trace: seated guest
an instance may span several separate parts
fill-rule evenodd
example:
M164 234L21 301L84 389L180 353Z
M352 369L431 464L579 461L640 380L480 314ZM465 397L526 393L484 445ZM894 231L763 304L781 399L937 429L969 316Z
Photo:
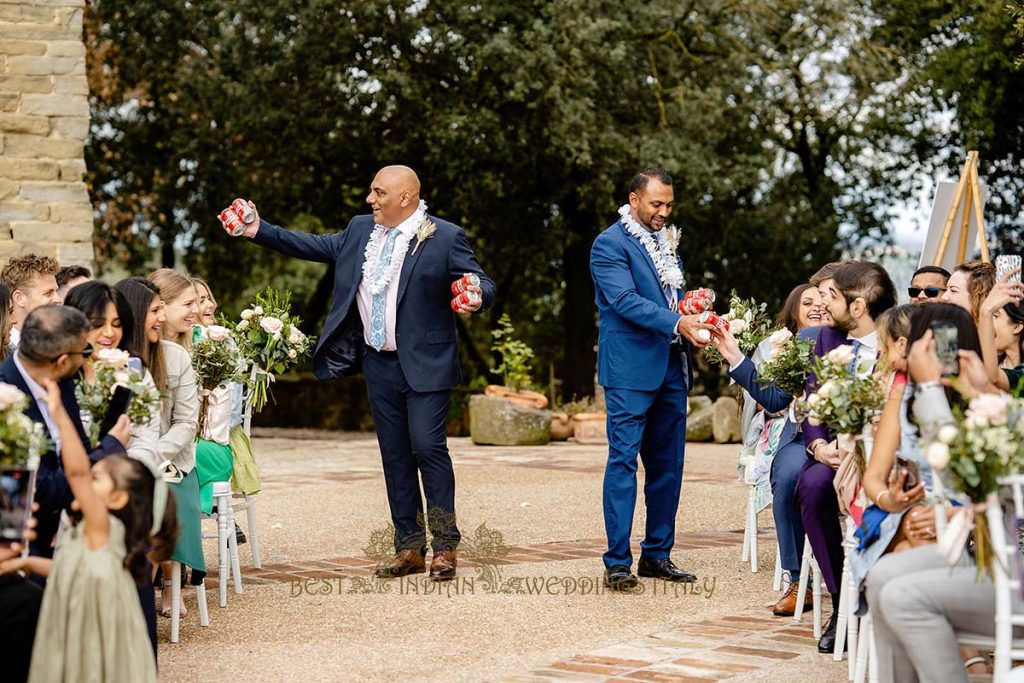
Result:
M796 491L804 527L832 599L833 612L818 645L819 652L831 653L834 647L838 614L841 573L844 561L843 534L840 522L840 510L834 483L835 473L845 454L838 448L833 431L825 424L815 426L805 422L803 429L809 456L800 473ZM843 345L853 346L854 360L862 372L873 373L873 367L860 368L859 360L877 358L876 318L896 304L895 288L887 272L877 264L869 262L849 262L837 267L825 298L832 320L831 326L822 330L815 345L814 354L818 358ZM817 380L811 372L807 382L807 392L817 389Z
M51 257L29 253L10 259L0 272L0 280L10 288L12 307L11 312L10 349L18 346L24 322L28 315L38 307L48 304L59 304L63 302L59 295L55 276L59 269L57 261Z
M990 380L998 389L1020 395L1024 378L1024 368L1021 364L1023 344L1022 333L1024 326L1024 309L1021 304L1024 299L1024 285L1019 280L1011 279L1009 274L994 284L980 308L979 333L984 352L983 359Z
M61 438L46 408L44 384L48 379L57 382L67 411L77 426L79 438L86 448L91 448L90 441L81 425L79 405L75 396L73 379L92 350L85 339L90 324L81 312L64 306L45 305L31 312L23 323L22 341L18 349L0 367L0 382L12 384L33 399L24 411L33 421L44 424L55 449L41 455L37 473L35 499L39 506L37 514L37 537L30 547L32 555L52 557L51 544L58 528L61 511L69 507L73 497L56 451L61 447ZM99 447L88 454L93 463L109 454L124 454L124 444L128 443L130 426L125 416L100 442Z
M939 266L923 266L914 272L908 291L911 304L925 304L936 300L946 292L946 286L951 274L947 270Z
M31 558L27 563L22 557L22 547L16 543L9 546L0 546L0 659L4 664L3 672L5 680L15 683L22 683L28 679L31 656L43 594L42 587L18 573L25 570L42 573L49 573L45 564L51 561L41 558ZM27 536L30 540L35 536L31 528Z
M56 281L58 288L58 294L63 301L66 298L68 293L71 289L92 279L92 273L88 268L78 265L67 266L61 267L56 274Z
M979 260L965 261L957 266L947 283L947 289L940 299L944 302L958 305L971 313L977 326L980 321L980 310L982 304L995 284L996 278L996 271L993 265Z
M744 404L744 415L756 405L764 415L759 419L750 418L756 434L749 435L745 443L751 443L755 457L771 461L768 476L771 487L773 516L775 521L781 564L789 587L772 608L775 616L793 616L796 608L798 581L803 550L804 532L799 510L795 505L794 492L799 473L806 458L802 436L797 424L786 410L794 398L781 389L758 380L758 363L745 358L731 333L727 331L718 345L719 351L729 364L729 374L747 393ZM813 338L817 327L821 323L823 308L817 285L805 284L792 290L778 320L790 332ZM835 267L830 263L815 275L829 281ZM813 609L813 599L809 593L803 610ZM766 358L767 352L755 352L755 359Z

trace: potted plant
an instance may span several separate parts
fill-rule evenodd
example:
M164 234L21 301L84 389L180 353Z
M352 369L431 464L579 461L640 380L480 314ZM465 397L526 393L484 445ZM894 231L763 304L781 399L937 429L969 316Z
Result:
M494 340L491 349L501 357L501 362L493 371L502 375L503 385L488 385L484 391L485 395L504 398L521 407L544 409L548 404L547 396L526 388L531 385L532 363L534 352L528 345L514 337L515 330L508 315L504 314L499 320L499 326L492 334Z
M591 397L566 405L572 419L574 441L583 444L603 444L607 443L606 429L607 425L607 414L603 400L598 397Z
M23 412L29 401L29 397L12 385L0 383L0 544L20 543L27 551L26 534L34 492L39 457L44 449L46 440L42 424L34 422Z

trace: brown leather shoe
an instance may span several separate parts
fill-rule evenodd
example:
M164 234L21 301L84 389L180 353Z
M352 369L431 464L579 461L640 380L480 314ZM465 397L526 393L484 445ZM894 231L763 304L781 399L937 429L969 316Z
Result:
M797 603L798 583L794 582L789 584L788 588L781 598L773 607L773 614L777 616L781 616L785 617L794 616ZM813 592L808 588L805 599L804 608L804 612L809 611L813 609Z
M440 551L434 550L430 570L430 579L437 581L447 581L455 578L457 565L456 552L453 550L444 550Z
M425 560L424 555L417 551L412 549L407 549L398 552L389 564L380 567L376 570L375 575L380 578L396 578L412 574L422 573L426 572Z

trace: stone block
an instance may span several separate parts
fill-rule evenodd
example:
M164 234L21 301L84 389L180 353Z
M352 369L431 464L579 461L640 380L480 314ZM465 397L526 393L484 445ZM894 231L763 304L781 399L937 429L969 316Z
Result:
M742 440L739 403L734 397L725 396L719 398L715 403L712 410L713 416L713 432L715 443L737 443Z
M16 55L9 58L7 71L8 75L18 75L85 74L85 62L83 58L71 57L61 57ZM5 25L0 24L0 39L5 37Z
M546 445L550 440L551 410L520 407L503 398L479 395L471 396L469 403L471 424L470 429L473 442L479 445L500 445L504 446L525 445Z
M0 40L0 54L13 55L45 55L47 48L47 43L43 41L23 40ZM2 5L0 5L0 15L2 15Z
M19 105L21 94L16 92L6 92L0 92L0 112L13 112L17 111Z
M701 410L712 408L712 402L709 397L700 395L688 396L688 414L699 412Z
M21 96L20 112L24 114L35 114L49 116L89 117L89 112L88 100L83 97L68 96L59 94L26 94Z
M11 258L21 255L24 251L24 246L21 244L8 239L4 240L0 238L0 260L5 261Z
M17 241L58 242L71 242L87 240L91 239L93 234L93 224L91 220L84 222L62 223L56 223L48 221L11 221L11 228L13 239Z
M25 181L21 186L19 194L25 200L48 204L54 204L63 203L68 204L79 203L88 204L89 200L86 188L84 183Z
M84 182L84 176L86 172L85 162L81 160L69 160L59 162L60 176L60 180L68 182Z
M49 220L55 223L62 223L66 222L71 223L92 222L93 218L93 211L91 205L87 203L77 203L75 204L53 204L48 206Z
M62 26L73 35L81 35L83 30L83 10L75 7L63 7L55 10L55 24ZM81 7L80 3L77 7Z
M84 150L84 142L80 140L71 140L48 138L40 136L19 134L7 134L5 138L5 146L4 153L12 157L62 159L78 159L83 158Z
M95 257L93 246L91 240L89 241L71 243L67 242L59 244L57 248L56 257L61 265L69 265L78 264L92 267Z
M713 437L713 408L706 408L693 412L687 417L686 434L686 440L689 442L704 442L711 441Z
M57 162L48 160L30 159L25 159L2 157L0 161L0 177L15 180L54 180L58 179L59 168Z
M5 201L0 203L0 222L7 223L15 221L47 220L49 213L49 208L45 206L41 206L25 202L19 202ZM12 238L9 226L5 232L6 239Z
M30 253L57 258L58 252L58 244L53 242L22 242L20 254ZM13 243L17 244L19 242L15 241Z
M52 91L53 87L50 75L34 75L30 76L22 75L20 76L12 76L0 77L0 91L12 93L48 93Z
M87 79L81 75L77 74L71 74L67 75L53 76L53 92L63 94L83 95L87 96L89 93Z
M59 57L76 57L84 59L86 54L85 45L82 40L58 40L50 41L46 46L46 54L50 56Z
M69 26L51 22L44 23L0 23L0 40L41 40L45 41L56 40L65 40L76 34L69 33Z
M79 140L84 140L88 136L90 121L88 117L75 117L59 116L50 119L50 123L54 132L58 134L61 138Z
M14 113L0 113L0 130L15 133L22 133L46 136L50 133L50 120L45 116L33 115Z
M0 4L0 21L16 23L41 23L45 24L52 23L54 16L54 11L52 8L43 6L31 6L31 3L25 2L20 2L12 5L5 3Z

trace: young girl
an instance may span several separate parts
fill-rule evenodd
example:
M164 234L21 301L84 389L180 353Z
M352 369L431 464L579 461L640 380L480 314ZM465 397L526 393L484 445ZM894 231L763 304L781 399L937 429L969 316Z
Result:
M147 554L156 562L168 559L176 533L174 503L163 483L144 463L123 456L109 456L92 467L73 423L64 408L57 385L51 379L44 382L46 406L61 435L61 459L75 501L72 506L82 519L60 538L43 598L30 671L30 682L45 683L78 680L156 681L156 664L139 601L138 587L149 580Z

